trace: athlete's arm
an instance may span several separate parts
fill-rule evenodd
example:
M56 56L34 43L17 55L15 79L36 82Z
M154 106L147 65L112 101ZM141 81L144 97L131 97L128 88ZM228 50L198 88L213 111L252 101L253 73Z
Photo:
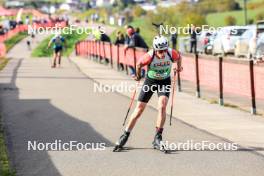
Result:
M53 43L54 39L53 38L49 41L48 46L49 49L52 43Z
M51 42L52 44L52 40L50 40L48 44L47 48L50 48Z
M177 63L177 68L175 68L175 71L180 72L183 70L182 66L181 62L182 64L182 59L181 55L178 51L174 50L172 50L172 60Z
M142 67L143 67L141 63L140 63L136 65L136 76L135 80L138 81L141 79L141 71Z
M135 80L137 80L137 81L141 79L141 69L145 66L150 64L151 62L151 57L149 53L147 53L143 55L139 61L136 66L136 76Z
M64 49L68 48L67 47L67 44L65 38L63 42L64 44Z

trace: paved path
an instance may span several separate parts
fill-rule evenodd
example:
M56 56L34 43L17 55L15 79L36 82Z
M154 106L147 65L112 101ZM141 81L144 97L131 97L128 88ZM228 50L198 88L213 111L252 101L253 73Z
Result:
M120 153L111 152L114 143L122 131L121 125L129 102L129 98L119 93L97 93L93 91L96 79L112 84L122 81L132 82L123 73L119 73L103 66L84 59L72 58L76 63L71 60L63 59L63 68L51 69L48 58L38 59L30 58L28 51L20 47L25 46L25 39L21 44L14 47L10 54L14 57L0 74L0 109L4 119L4 124L7 134L9 152L18 176L58 176L111 175L185 175L206 176L219 175L238 176L249 175L262 176L264 171L264 157L254 151L248 151L241 148L237 151L186 151L182 148L167 155L153 150L151 144L153 137L157 111L151 106L147 108L135 129L127 145L131 149ZM234 109L221 109L221 114L216 105L210 105L200 100L196 100L185 94L177 94L175 109L179 110L174 116L181 119L192 121L196 118L196 124L208 120L210 116L221 116L227 112L231 114L228 118L231 127L237 123L239 129L245 128L244 123L250 122L246 120L241 124L237 122L241 117L247 119L247 114L238 111L233 117ZM171 142L185 142L190 139L196 142L209 141L213 143L227 143L228 141L174 118L172 127L165 126L164 138ZM27 151L27 142L35 140L39 142L53 142L57 139L66 142L73 140L82 143L92 142L97 143L101 142L106 144L106 150L100 151ZM221 133L222 128L232 129L219 125L219 120L215 122L209 121L207 125L212 128L217 126ZM262 137L263 120L256 118L251 122L258 124ZM154 95L151 105L155 101ZM251 143L256 143L254 138ZM254 135L257 133L252 130ZM242 132L239 136L243 136Z

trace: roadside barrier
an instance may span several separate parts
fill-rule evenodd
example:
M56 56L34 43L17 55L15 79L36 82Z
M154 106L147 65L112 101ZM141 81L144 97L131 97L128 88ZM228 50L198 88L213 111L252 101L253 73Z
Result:
M16 34L20 32L24 32L28 30L28 25L17 25L17 27L9 31L3 35L0 35L0 56L5 56L6 52L5 46L3 46L5 41L16 35ZM53 27L57 26L58 27L64 27L66 26L66 22L53 22L49 21L51 22L36 24L31 25L36 27L36 29L37 29L41 27L44 28Z
M178 76L178 91L181 91L182 87L182 80L188 81L196 85L196 95L199 99L201 96L201 87L206 87L214 92L218 92L219 105L224 105L224 97L228 94L246 97L251 99L251 113L256 115L256 99L264 100L264 67L262 66L254 65L253 60L234 60L222 57L206 56L201 56L197 54L184 54L182 61L183 71ZM114 45L108 42L102 42L86 40L84 41L79 41L75 47L76 55L87 57L91 59L96 58L101 60L108 59L112 68L120 69L120 64L124 65L128 75L128 67L133 67L135 70L135 65L143 54L147 52L147 50L140 48L130 48L125 51L124 49L124 45Z
M20 32L24 32L28 30L28 25L17 25L17 27L13 29L8 31L8 32L3 35L0 35L0 42L3 42L8 39ZM56 25L59 27L64 27L66 26L66 22L48 22L46 23L42 23L38 24L36 23L31 26L36 26L37 29L41 27L45 28L57 26Z

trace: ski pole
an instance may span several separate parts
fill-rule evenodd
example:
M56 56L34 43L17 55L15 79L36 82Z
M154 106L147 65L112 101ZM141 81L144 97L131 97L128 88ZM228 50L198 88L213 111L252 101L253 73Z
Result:
M137 81L135 89L132 95L131 101L130 102L129 107L124 120L123 125L124 126L127 119L129 113L134 101L136 93L137 88L140 82L141 81Z
M170 119L170 125L171 127L171 122L173 109L174 99L175 86L176 78L176 71L174 71L173 85L172 90L173 88L172 93L171 106Z

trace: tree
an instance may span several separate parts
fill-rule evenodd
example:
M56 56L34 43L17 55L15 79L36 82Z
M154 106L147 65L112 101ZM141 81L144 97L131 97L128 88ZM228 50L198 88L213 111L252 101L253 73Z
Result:
M264 13L262 12L261 12L257 14L255 18L256 21L263 20L264 20Z
M146 11L139 6L138 5L134 7L133 12L134 17L138 17L142 16L146 14Z
M197 26L201 26L206 24L206 20L205 17L194 12L190 12L187 16L184 17L183 22L184 24L183 25L193 24L193 25Z

